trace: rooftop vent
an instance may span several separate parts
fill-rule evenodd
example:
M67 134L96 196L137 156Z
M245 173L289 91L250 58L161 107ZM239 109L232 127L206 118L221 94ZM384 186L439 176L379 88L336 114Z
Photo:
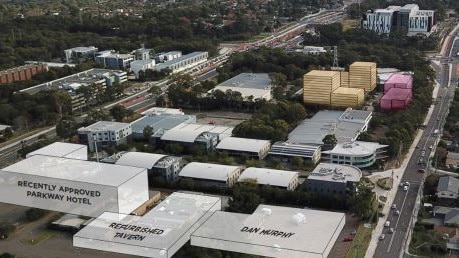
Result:
M272 214L272 210L268 208L263 208L262 211L263 214L267 215L271 215Z
M294 223L298 225L306 222L306 216L302 213L296 213L296 214L292 216L292 219Z

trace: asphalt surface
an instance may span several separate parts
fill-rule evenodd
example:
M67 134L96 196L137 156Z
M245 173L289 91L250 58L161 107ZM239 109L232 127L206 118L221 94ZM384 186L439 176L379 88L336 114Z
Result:
M385 228L383 232L386 236L384 240L380 240L376 249L374 256L376 258L399 257L403 255L405 248L410 243L406 243L407 233L411 231L413 225L410 225L410 221L415 213L414 211L419 190L427 173L421 173L417 171L421 168L427 169L425 164L419 164L420 157L428 162L431 153L430 146L435 148L437 137L433 131L437 129L441 132L448 113L449 103L454 96L455 87L457 80L455 73L457 64L459 60L453 57L453 71L451 75L451 86L447 87L449 80L449 67L448 63L442 64L437 75L440 86L437 99L437 103L434 107L431 117L412 156L402 177L402 182L408 182L411 184L406 192L403 187L397 186L398 190L393 203L396 204L397 209L392 209L388 219L390 222L390 226ZM456 41L453 47L451 41L446 53L450 54L450 49L453 48L452 53L456 53L459 48L459 41ZM400 210L400 216L395 215L395 210ZM388 233L389 228L394 228L394 233Z

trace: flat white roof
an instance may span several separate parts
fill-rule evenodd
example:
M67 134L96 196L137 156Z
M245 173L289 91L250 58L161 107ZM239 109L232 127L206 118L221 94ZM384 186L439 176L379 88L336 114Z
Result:
M145 171L145 168L139 168L101 163L66 158L35 155L0 170L7 172L16 173L60 179L81 182L111 186L117 186L121 185L133 177Z
M27 154L27 158L34 155L40 155L58 157L64 157L68 158L75 159L87 160L87 145L69 143L61 142L55 142L51 144L34 151Z
M356 142L349 142L339 143L331 150L327 151L323 151L323 153L330 154L357 156L368 155L374 154L377 149L383 148L389 146L387 145L382 145L376 142L375 142L354 141Z
M83 128L78 129L78 131L82 130L94 132L92 131L107 131L112 130L114 131L122 129L131 125L128 123L117 122L109 121L99 121L86 127L81 127Z
M234 166L215 164L209 163L191 162L182 168L179 175L181 177L188 177L192 178L205 179L219 181L225 181L236 171L240 169L238 166Z
M309 180L331 181L334 182L346 182L350 181L355 182L359 182L362 176L362 173L360 169L356 167L348 165L344 165L329 163L319 163L313 171L309 174L308 179Z
M167 155L139 152L128 152L124 154L115 162L116 165L120 165L150 169L161 159L167 156Z
M298 177L298 173L293 171L281 170L270 169L262 168L248 167L250 168L245 169L239 178L237 182L241 182L248 179L256 179L258 184L266 185L270 185L284 187L288 187L290 183L294 178Z
M221 210L221 205L220 198L204 195L180 193L177 192L172 194L143 216L132 216L106 212L92 222L73 236L74 246L99 250L149 257L172 257L174 253L188 241L191 234L209 216L212 211Z
M191 245L259 255L270 257L294 258L315 257L327 257L330 250L335 242L345 223L345 214L341 213L306 209L293 208L265 205L260 205L252 215L217 211L200 227L191 235Z
M182 109L167 108L159 107L155 107L151 108L142 112L141 115L158 114L175 114L182 115L186 114L182 111Z
M269 147L271 141L267 140L263 140L244 138L232 137L228 137L226 138L221 140L221 141L216 147L216 149L225 150L232 150L236 151L253 152L258 153L259 151L267 146Z

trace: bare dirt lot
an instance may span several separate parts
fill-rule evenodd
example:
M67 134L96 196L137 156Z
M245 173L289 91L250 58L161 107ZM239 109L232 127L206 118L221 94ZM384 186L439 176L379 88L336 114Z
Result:
M187 111L186 114L192 114L197 116L197 124L210 124L226 126L235 126L242 122L251 118L252 114L233 112L219 111L201 112L191 111Z

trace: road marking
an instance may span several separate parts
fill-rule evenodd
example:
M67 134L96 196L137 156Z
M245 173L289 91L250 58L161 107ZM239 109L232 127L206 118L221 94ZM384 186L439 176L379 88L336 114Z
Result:
M389 254L393 241L393 240L395 236L396 230L399 220L402 215L403 208L409 191L411 189L411 185L406 192L405 195L404 199L402 203L402 205L399 211L400 211L400 213L397 217L397 219L394 228L394 232L392 234L388 247L387 251Z

